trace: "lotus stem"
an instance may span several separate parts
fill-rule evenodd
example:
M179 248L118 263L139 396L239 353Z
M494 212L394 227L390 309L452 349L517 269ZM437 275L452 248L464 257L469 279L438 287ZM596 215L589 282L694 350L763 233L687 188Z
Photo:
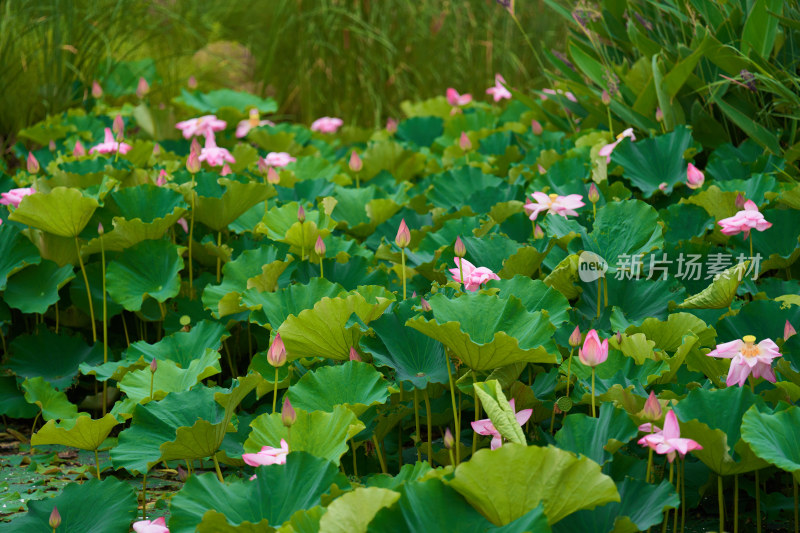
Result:
M794 475L790 474L792 481L793 488L794 508L794 529L795 533L800 533L800 509L798 495L798 482L794 479Z
M191 183L192 187L191 196L191 209L189 227L188 255L189 271L189 286L190 300L194 300L193 281L193 273L192 256L195 210L195 180L194 173L191 173L192 178Z
M104 364L108 362L108 330L107 323L108 319L107 312L106 281L106 267L104 246L103 239L103 235L99 235L101 251L101 265L102 283L103 325L103 358ZM107 381L103 381L102 402L102 413L104 417L107 412ZM58 330L58 302L56 302L56 334ZM151 391L152 398L152 390Z
M685 528L686 505L685 502L685 457L682 457L680 465L681 467L681 533L683 533Z
M99 456L97 448L95 448L94 450L96 469L96 479L97 477L98 481L102 479L101 478L99 466Z
M720 520L719 531L724 533L724 510L723 487L722 476L718 474L718 483L717 481L718 494L719 522Z
M142 519L146 521L146 505L147 501L146 488L146 482L147 476L146 471L143 476L142 493Z
M738 533L738 525L739 521L738 512L739 502L738 478L738 474L734 474L734 533Z
M382 473L387 474L388 471L385 459L383 456L382 451L377 437L373 432L372 439L374 444L381 468Z
M357 189L360 188L360 180L359 175L357 172L355 176L356 182L356 187Z
M592 380L591 387L592 385L591 398L591 411L593 419L596 415L595 404L595 367L592 367Z
M680 464L679 462L675 469L676 473L676 479L675 486L678 492L680 498L681 490L681 483L682 481ZM674 511L674 517L672 533L677 533L678 527L679 508L677 506ZM672 463L671 466L672 469Z
M352 452L353 474L355 478L358 478L357 463L356 447L355 446L354 440L351 438L350 440Z
M613 140L614 137L613 126L611 113L610 109L610 105L605 106L607 110L608 122L609 131L611 134Z
M475 420L476 422L480 420L480 412L481 408L480 403L475 396ZM473 457L477 450L477 438L478 434L473 431L472 454Z
M3 333L2 326L0 326L0 341L2 342L3 354L6 355L7 353L7 348L6 343L5 336Z
M405 301L407 292L406 286L406 282L405 259L405 249L401 247L401 264L402 272L403 294L403 298Z
M279 367L275 367L275 378L274 391L272 408L272 412L275 413L276 411L278 391L279 375Z
M753 237L752 232L750 232L749 239L750 255L751 260L753 256Z
M651 482L651 473L653 469L653 448L648 447L649 452L648 453L648 460L646 474L646 482L649 483ZM652 435L655 431L651 422L651 429L650 434Z
M418 390L415 385L414 392L414 399L413 401L414 405L415 427L415 437L414 441L417 454L418 462L422 461L420 448L417 444L420 439L420 426L418 406Z
M453 450L452 449L448 449L449 456L450 460L450 464L454 466L455 467L456 465L454 457Z
M403 449L403 426L402 421L398 424L398 470L402 469L403 463L403 459L402 455ZM402 381L400 384L399 400L399 404L402 404L404 400L404 391Z
M662 524L662 533L666 533L668 525L669 519L669 509L664 512L664 516ZM674 463L670 462L669 477L669 481L671 485L673 481L673 464ZM725 533L721 531L720 533Z
M571 381L571 366L572 358L574 354L574 347L572 347L570 353L568 364L567 380L566 387L566 397L570 397L570 390L569 392Z
M120 316L123 326L124 333L126 340L126 344L129 348L130 346L130 340L126 320L125 322L124 311L125 310L121 311Z
M213 461L218 479L221 483L224 483L224 479L222 475L218 460L216 456L216 452L215 453L211 455L211 457Z
M300 222L301 226L301 261L305 260L305 239L304 222Z
M453 465L457 465L460 461L459 442L460 444L460 409L457 408L455 396L455 382L454 382L450 367L450 357L446 354L446 363L448 374L449 383L454 420L454 440L456 444L456 461Z
M608 299L608 282L604 275L600 278L603 279L603 283L604 299L605 307L608 307L609 304Z
M596 319L599 319L601 314L601 300L602 292L601 294L602 286L602 277L599 277L597 281L598 281L597 292L597 312Z
M191 475L193 471L192 464L188 459L185 460L187 467L187 474L190 475Z
M150 393L149 396L151 400L154 400L153 394L154 390L154 374L156 373L151 371L150 389ZM104 386L105 384L107 382L104 382Z
M554 423L556 414L555 411L555 407L557 407L557 406L554 402L554 408L551 417L550 427L549 429L552 436L554 433Z
M462 264L463 258L459 261L459 269L460 281L462 285L462 290L463 288L464 281L463 278L463 268Z
M320 277L323 278L324 278L323 258L321 255L319 259L320 271Z
M88 277L86 273L85 266L80 253L80 247L77 235L75 237L76 250L79 263L86 288L87 295L90 314L91 326L92 327L93 341L95 344L97 341L97 332L94 317L92 297Z
M756 507L756 521L757 533L761 533L762 529L761 515L760 498L760 480L759 471L757 468L755 471Z
M221 229L217 236L217 250L216 273L216 283L219 284L221 280L221 256L219 255L221 250Z
M427 425L428 457L429 464L433 467L434 461L433 457L432 440L432 417L431 408L427 388L423 390L423 399L425 404L426 412Z
M56 301L54 305L55 311L55 333L58 334L59 328L59 308L58 301Z

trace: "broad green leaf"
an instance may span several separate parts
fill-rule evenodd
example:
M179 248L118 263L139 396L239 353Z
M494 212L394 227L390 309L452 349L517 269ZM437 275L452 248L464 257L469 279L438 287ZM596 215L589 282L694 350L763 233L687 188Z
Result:
M234 179L221 178L217 180L225 189L221 197L212 197L198 196L195 207L195 221L204 224L216 232L221 231L252 207L264 201L268 195L268 190L264 184L254 181L243 183Z
M0 226L0 290L5 290L8 277L30 265L40 264L41 260L41 256L35 246L25 237L20 232L17 228L10 224L4 224Z
M65 420L59 424L51 419L31 437L31 445L35 446L40 445L55 444L69 446L85 450L96 450L108 436L113 428L119 423L111 413L100 419L93 419L89 416L79 416L75 419Z
M783 470L792 473L796 483L800 483L800 448L796 445L800 440L800 408L793 406L773 414L760 412L754 405L744 415L741 429L743 440L748 443L753 451L758 457Z
M727 269L718 275L707 288L700 292L687 298L678 307L684 309L723 309L729 307L735 296L736 292L749 265L750 261L745 261Z
M31 418L35 417L39 410L37 406L29 403L25 400L24 394L20 389L17 383L17 378L13 376L0 376L0 414L13 418Z
M268 326L275 330L291 315L297 316L306 309L312 309L316 303L327 297L332 298L345 291L341 285L320 277L311 279L307 284L295 284L272 293L260 291L254 288L246 290L242 295L241 302L245 309L251 309L251 321L263 326Z
M106 272L107 290L110 297L130 311L141 311L143 301L149 296L162 303L178 294L180 287L180 273L184 264L178 247L164 240L142 241L121 253L118 258L109 264Z
M775 155L779 155L782 153L778 138L769 130L735 107L718 96L713 96L712 100L726 116L747 134L752 139Z
M327 511L320 521L320 533L365 533L370 522L378 511L391 506L402 496L398 493L387 489L375 487L360 487L339 497L328 506Z
M779 18L782 14L784 4L783 0L755 0L751 5L742 33L741 51L746 57L752 51L762 58L769 59L772 53L776 37Z
M516 419L514 411L503 393L500 383L495 380L492 380L481 383L473 383L473 387L477 397L479 398L483 408L488 415L497 431L508 441L521 444L527 444L524 433L520 425Z
M5 302L14 309L18 309L24 313L35 313L44 314L48 308L59 300L58 291L71 280L75 277L72 265L66 265L60 268L57 264L45 259L40 263L24 269L9 278L4 295Z
M78 416L77 407L68 400L64 392L57 391L52 387L48 381L40 377L36 377L25 380L20 387L25 391L25 400L30 403L38 405L42 412L42 417L44 420L67 419L72 419Z
M528 277L520 276L515 276L509 280L492 280L485 284L487 288L499 287L499 297L505 297L511 295L518 297L529 312L541 311L556 328L568 320L568 311L570 307L568 300L559 292L540 280L533 280Z
M200 357L191 361L187 368L181 368L171 360L164 360L158 361L156 373L152 373L149 365L143 368L126 373L119 383L119 389L123 392L134 402L139 403L146 399L153 400L160 400L166 397L168 393L187 391L203 379L221 372L219 363L220 353L207 348ZM153 384L151 398L151 379Z
M79 190L73 188L57 187L48 193L38 193L24 197L16 210L9 216L10 220L22 223L61 237L77 237L89 221L99 204L95 199L83 196Z
M247 92L233 90L225 88L204 93L199 91L190 92L185 89L181 89L181 96L173 98L175 102L195 109L202 114L214 113L225 107L232 108L244 114L251 108L256 109L261 113L274 113L278 108L276 102L270 98L263 99Z
M310 412L318 410L331 413L336 405L343 405L353 411L356 416L361 416L370 406L384 404L389 396L388 384L380 373L367 363L355 361L348 361L340 365L326 366L308 372L295 384L289 388L288 394L293 407Z
M662 183L666 183L665 193L669 194L677 183L685 182L687 165L682 155L692 143L691 132L685 127L679 125L674 131L654 138L644 139L633 142L624 142L619 144L612 153L612 162L623 167L623 178L627 180L635 187L642 191L646 199L651 197L659 188Z
M567 414L562 424L562 429L556 433L556 442L560 448L585 456L602 465L611 460L616 451L637 436L638 431L637 426L623 409L617 408L613 403L607 402L600 405L600 414L599 418L593 418L581 413Z

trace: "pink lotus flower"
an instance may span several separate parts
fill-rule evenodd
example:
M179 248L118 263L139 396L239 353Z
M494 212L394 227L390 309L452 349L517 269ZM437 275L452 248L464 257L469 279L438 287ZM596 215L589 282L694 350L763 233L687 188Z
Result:
M646 419L652 420L654 421L660 419L662 415L662 408L654 392L652 390L650 394L646 401L643 409L642 416Z
M755 379L761 377L771 382L777 382L771 364L774 359L781 356L778 346L771 339L765 339L755 345L756 336L746 335L741 339L717 345L716 349L706 354L712 357L732 359L726 383L729 387L736 383L742 387L751 373Z
M102 154L115 153L118 151L123 155L132 149L132 146L123 142L116 142L112 130L109 128L104 128L104 142L98 144L89 149L89 154L98 153Z
M231 163L235 163L235 159L226 148L217 147L213 133L206 137L205 145L200 154L199 158L200 162L204 161L211 166L219 166L224 165L225 162Z
M247 464L255 467L265 465L281 465L286 463L286 459L289 452L288 444L285 439L281 439L279 448L268 446L263 446L259 452L255 453L247 453L242 455L243 461ZM249 479L255 479L255 475Z
M267 125L272 126L276 125L272 121L266 120L259 120L259 113L257 109L251 109L249 113L249 118L239 122L236 128L235 135L238 138L244 138L250 130L257 127Z
M486 90L486 93L492 95L495 102L497 102L503 99L511 99L512 95L508 89L504 86L506 83L502 75L496 73L495 80L495 86L491 87Z
M542 90L542 92L551 95L563 95L569 100L577 103L578 101L574 94L568 91L566 92L560 89L555 90L547 88ZM543 100L547 100L547 96L543 94L539 96Z
M352 151L351 154L348 165L350 169L354 172L359 172L363 167L363 162L356 151Z
M633 132L633 128L628 128L615 137L618 139L614 142L606 145L601 148L598 153L599 156L607 156L607 163L610 163L611 159L611 154L617 145L625 138L630 138L632 142L636 140L635 136Z
M150 91L150 87L147 81L144 77L140 77L137 85L136 96L141 99Z
M0 205L9 205L17 208L24 197L35 193L35 189L31 187L29 188L16 188L0 194Z
M181 218L177 220L177 223L184 231L187 235L189 233L189 229L188 224L185 218Z
M462 132L459 141L459 146L463 151L467 151L471 149L472 145L471 141L467 135L466 132Z
M230 168L228 164L224 164L222 169L220 173L220 176L226 176L233 173L231 168Z
M721 227L721 233L728 235L735 235L743 231L743 238L747 239L752 229L762 232L771 227L772 223L768 222L759 211L757 205L751 200L747 200L744 205L744 209L738 212L734 216L723 219L718 222Z
M27 157L26 164L28 173L33 174L38 173L40 169L40 165L34 154L31 152L29 152Z
M226 122L217 118L215 115L207 115L176 123L175 127L182 131L184 138L189 139L195 136L206 136L213 135L215 132L224 130L227 126Z
M164 517L160 517L153 521L147 520L136 521L132 526L135 533L169 533L169 529L167 528L165 519Z
M291 163L296 162L296 158L292 157L289 153L285 152L270 152L264 159L265 165L273 167L283 167Z
M446 92L446 96L448 103L452 106L463 106L469 104L472 100L471 94L465 94L461 95L453 88L448 88Z
M75 144L73 152L74 157L82 157L86 155L86 151L84 147L80 141L78 140Z
M692 189L696 189L702 186L704 182L704 176L703 172L698 169L692 163L688 163L687 170L687 186Z
M386 126L386 130L390 133L394 133L397 131L398 125L398 121L395 119L391 117L387 119Z
M540 122L534 119L533 119L531 123L531 126L533 134L538 136L542 134L543 132L543 128Z
M282 366L286 363L287 357L285 346L279 333L277 333L275 338L270 346L268 350L267 358L270 365L277 368Z
M534 222L540 212L545 211L551 214L560 215L567 219L567 215L574 216L578 215L575 209L582 207L586 204L582 200L582 196L578 194L574 194L565 196L560 196L556 194L552 194L548 195L542 192L535 192L531 195L536 202L528 202L524 207L525 210L531 212L529 218Z
M325 116L314 121L310 127L311 131L316 131L322 133L335 133L343 124L342 119L338 118Z
M786 320L784 330L784 336L783 334L784 341L789 339L791 337L797 333L795 329L788 320Z
M158 176L156 179L155 184L158 186L162 186L166 184L168 175L164 169L160 169Z
M454 258L457 267L449 270L455 282L461 283L461 274L463 274L464 289L473 292L479 290L481 285L491 280L499 280L500 278L487 267L476 267L468 261L459 257Z
M481 435L492 436L491 447L492 450L499 448L502 444L502 437L501 435L494 426L489 418L471 422L472 427L475 432ZM513 398L508 402L511 408L515 413L516 422L521 426L528 421L532 414L532 409L527 409L516 412L515 407L515 401Z
M409 246L411 238L410 231L404 219L402 219L400 224L396 235L395 242L399 248L405 248Z
M95 80L92 83L92 85L91 94L93 98L98 99L102 96L103 92L102 88L99 83Z
M603 340L601 344L597 331L593 329L588 332L582 347L579 350L579 359L585 366L595 367L607 360L608 356L608 339Z
M703 449L701 445L692 439L680 438L680 430L678 421L674 411L670 410L666 415L663 429L645 436L638 441L639 445L650 447L657 453L662 455L666 454L670 463L673 461L677 452L683 457L690 451ZM638 428L642 431L654 431L659 428L650 424L646 424Z

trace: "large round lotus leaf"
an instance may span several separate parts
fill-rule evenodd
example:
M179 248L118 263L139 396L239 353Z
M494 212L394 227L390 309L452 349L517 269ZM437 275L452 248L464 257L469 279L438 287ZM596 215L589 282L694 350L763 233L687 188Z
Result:
M359 321L365 325L378 318L389 305L394 297L391 293L384 292L385 296L381 295L368 299L359 292L354 291L345 296L334 298L325 297L315 304L313 308L302 311L297 315L289 315L278 329L286 348L289 360L305 357L323 357L340 360L348 360L350 348L357 345L363 333ZM351 326L351 318L354 314L358 320ZM366 286L360 291L368 291Z
M72 266L68 265L59 268L57 264L48 260L44 260L39 264L31 266L17 273L9 278L4 297L5 301L10 307L18 309L24 313L45 313L50 306L58 301L58 290L75 277Z
M646 387L651 384L656 382L664 375L670 371L669 363L665 360L644 359L639 365L633 356L625 356L619 350L610 349L608 358L603 364L596 367L595 386L596 395L601 395L609 391L616 385L626 389L631 388L634 393L641 396L647 396ZM577 377L585 395L583 400L588 402L591 389L591 368L582 364L575 353L575 358L572 362L572 374Z
M777 467L793 474L796 483L800 483L800 448L798 444L800 440L800 408L792 406L785 410L773 413L761 412L754 406L745 413L741 429L742 433L742 439L749 444L754 453L760 458Z
M306 220L301 224L298 220L298 213L299 203L291 202L278 207L273 207L265 215L262 223L257 226L256 231L260 233L265 233L269 239L286 243L300 250L301 246L305 246L306 254L312 250L318 236L325 239L336 226L336 221L323 211L315 210L306 210L305 214Z
M360 339L360 346L373 356L374 363L378 366L387 366L395 370L395 381L409 381L417 388L424 389L429 382L446 383L448 379L444 348L440 342L404 324L416 314L414 300L409 299L394 305L392 309L370 324L375 336L365 336Z
M430 147L433 143L444 131L444 122L442 118L431 116L411 117L401 122L398 126L396 134L397 138L404 141L415 144L421 147Z
M678 204L672 204L660 212L660 216L666 227L665 240L669 242L687 241L694 237L702 237L706 231L714 228L714 220L702 207L692 204L680 203Z
M73 188L57 187L48 194L38 193L24 197L16 210L10 215L9 219L25 224L62 237L77 237L91 218L99 204L95 199L83 196L79 190Z
M692 142L691 132L685 126L678 126L674 131L654 138L642 139L636 142L626 141L621 142L614 150L611 156L612 163L623 167L623 178L642 191L647 199L660 189L661 183L666 183L665 193L670 194L673 187L678 183L686 180L686 162L682 156Z
M389 276L386 270L374 267L373 254L369 251L369 258L361 256L348 257L343 263L331 258L324 259L324 279L340 285L346 290L354 290L363 285L389 286ZM292 280L300 284L307 284L316 279L320 279L319 258L308 261L298 262L291 272ZM329 236L327 240L332 240Z
M375 227L389 219L401 209L401 204L407 202L408 198L403 194L394 198L383 198L381 192L374 186L361 187L357 189L335 186L333 196L337 201L336 205L330 216L341 224L346 224L348 233L361 237L367 237L373 232Z
M725 270L718 278L713 280L706 288L699 293L686 298L678 307L684 309L723 309L729 307L735 296L738 288L746 272L750 261L745 262L735 265Z
M5 290L8 277L30 265L39 264L42 259L36 247L32 244L28 238L24 237L16 227L11 224L2 224L0 227L0 290Z
M320 533L366 533L368 525L378 511L391 506L400 498L400 494L391 490L375 487L360 487L339 497L328 506L327 511L320 521Z
M601 405L599 418L593 418L581 413L568 414L562 423L562 427L556 434L556 442L560 448L583 455L602 465L611 460L617 450L637 436L638 432L637 426L623 409L615 407L614 403L606 402Z
M81 364L92 366L103 361L103 352L102 343L88 346L80 336L71 336L64 333L57 334L44 327L40 327L35 335L21 335L15 338L10 345L10 351L12 355L6 366L17 375L26 378L43 377L55 390L64 390L69 388L78 374Z
M555 329L541 312L528 312L517 297L500 298L479 292L462 294L459 298L449 299L439 292L429 300L434 318L430 321L421 316L410 320L405 324L439 341L446 346L466 365L475 370L489 370L519 362L553 363L557 361L551 339Z
M494 272L500 272L503 268L505 261L515 255L523 246L519 243L503 235L497 234L489 234L480 238L469 236L461 238L466 247L467 253L465 259L477 266L482 266L490 268ZM453 267L448 260L448 269ZM448 275L448 280L452 277ZM452 256L447 255L448 259Z
M747 472L765 467L766 463L755 455L748 444L740 438L743 415L753 406L759 409L765 409L764 401L745 387L735 386L718 390L696 389L692 391L673 408L681 424L681 437L693 439L703 446L703 450L695 450L691 452L712 470L721 475L727 475Z
M332 463L303 452L293 452L288 455L285 464L256 467L256 479L222 484L214 474L194 475L189 478L184 486L171 500L169 526L171 533L187 533L194 532L207 513L222 513L230 525L241 525L257 524L262 528L258 531L267 531L266 525L277 527L290 519L296 511L309 509L320 504L322 496L328 492L334 482L342 482L337 467Z
M63 420L60 424L53 420L49 421L35 433L31 437L31 445L35 446L52 444L69 446L85 450L96 450L108 436L113 428L119 423L113 415L107 414L103 418L94 420L89 416L79 416L75 419Z
M220 353L211 349L206 349L200 357L191 361L186 368L181 368L174 362L170 360L162 360L158 362L157 369L153 375L149 366L126 373L118 385L120 390L124 392L133 401L138 403L147 398L160 400L172 392L187 391L203 379L221 372L219 363ZM150 397L151 379L153 384L153 398Z
M662 522L664 510L678 508L680 500L672 484L665 480L656 485L640 480L627 477L617 485L622 502L613 502L591 510L580 510L568 516L554 526L553 531L557 533L572 533L580 531L582 533L635 533L643 531Z
M308 372L295 384L289 388L288 395L293 406L310 412L318 410L331 413L336 405L344 405L360 417L370 406L384 404L389 396L388 384L380 373L367 363L355 361L348 361L340 365L327 366Z
M775 340L784 335L784 327L787 320L792 324L796 325L800 324L800 306L795 305L789 306L777 301L763 300L755 300L744 304L736 315L726 317L718 322L715 326L720 343L738 339L748 335L754 335L760 341L766 338Z
M670 352L677 350L683 343L684 336L691 334L697 335L701 346L713 346L716 336L714 330L699 318L689 313L682 312L670 314L664 322L653 318L645 319L640 326L630 326L624 332L628 334L644 333L647 338L655 342L655 348Z
M0 414L13 418L33 418L38 412L38 407L26 401L23 393L18 386L16 377L12 376L0 376Z
M454 479L445 482L460 493L475 508L495 525L505 525L521 517L543 503L545 515L551 525L574 512L621 500L613 479L601 473L600 465L584 457L579 458L569 452L553 447L526 446L509 442L496 450L481 449L467 462L461 464L456 468Z
M25 393L25 400L30 403L39 406L42 412L42 417L45 420L64 419L70 419L78 417L77 407L68 400L66 394L63 392L53 389L49 382L39 376L34 378L26 379L21 386Z
M350 410L343 406L336 406L331 413L320 411L308 412L298 409L296 422L291 426L291 435L282 423L280 413L262 414L251 423L252 431L244 445L245 452L257 453L263 446L279 447L281 439L286 439L291 451L303 451L339 464L339 459L348 449L347 441L366 428Z
M558 327L569 319L568 312L570 308L569 302L561 293L539 280L535 280L521 276L515 276L509 280L490 280L485 287L490 288L496 287L500 289L499 296L504 297L512 295L520 299L525 308L531 312L541 311L554 326Z
M408 180L420 173L425 167L426 158L424 154L405 149L402 145L392 140L382 140L370 143L368 147L361 155L363 166L361 173L361 182L364 183L372 179L384 170L390 173L398 182Z
M137 502L136 495L130 484L112 477L107 477L101 481L92 479L81 484L69 482L56 497L28 502L28 512L11 522L0 524L0 532L49 532L66 533L95 531L107 533L127 533L137 514ZM54 530L49 527L49 518L54 507L58 507L62 525Z
M609 307L615 307L622 311L626 319L632 323L638 323L648 318L666 319L670 309L677 302L683 301L686 295L686 291L680 282L674 279L656 280L638 279L640 280L618 279L614 277L607 277ZM593 320L596 316L597 304L597 281L582 285L584 289L579 304L579 311L586 317ZM603 291L607 289L604 284Z
M130 311L140 311L144 300L148 295L161 303L177 295L180 289L180 278L179 273L184 264L178 247L164 240L144 241L126 250L115 260L108 265L106 274L108 295L114 300Z
M235 179L219 178L219 182L225 189L221 197L209 197L200 195L201 191L197 191L198 195L195 207L195 221L204 224L216 232L224 229L252 207L264 201L268 195L268 189L264 184L257 181L250 181L243 183Z
M219 89L204 93L199 91L190 92L182 88L180 96L173 98L175 102L195 109L202 114L214 113L225 107L235 109L243 114L253 107L264 114L273 113L278 109L276 102L270 98L263 99L259 97L243 91L236 91L229 89Z
M433 187L426 195L427 200L437 207L448 209L459 209L464 206L464 202L476 193L493 196L502 190L503 186L507 186L504 180L492 175L483 173L479 167L464 166L453 170L449 170L439 175L435 176L432 180ZM507 199L498 197L494 203Z

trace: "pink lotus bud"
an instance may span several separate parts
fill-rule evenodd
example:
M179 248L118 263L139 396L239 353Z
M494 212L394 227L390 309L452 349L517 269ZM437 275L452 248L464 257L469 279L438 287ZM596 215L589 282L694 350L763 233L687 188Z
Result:
M387 121L386 126L386 130L390 133L394 133L397 131L398 127L398 123L396 119L392 118L388 118Z
M99 222L97 230L99 236L104 234L104 228L101 222L100 224Z
M200 171L201 167L201 162L200 162L198 153L192 151L187 159L186 166L187 170L191 173L194 174Z
M167 183L167 179L168 175L164 169L161 169L158 176L156 180L156 185L161 186L165 185Z
M349 360L352 361L357 361L361 362L363 360L362 359L354 347L351 346L349 352Z
M38 161L32 152L29 152L27 158L27 169L28 173L33 174L37 174L40 169L40 165Z
M267 357L269 364L276 368L283 366L286 362L287 356L284 344L279 333L278 333L268 351Z
M187 81L187 85L190 89L194 89L197 88L198 83L197 82L196 77L192 74Z
M606 339L601 342L596 330L592 329L587 335L582 348L579 349L579 357L581 362L587 366L595 367L604 362L608 356L608 340Z
M456 257L463 258L466 254L466 250L465 246L458 235L454 247L454 253Z
M534 118L531 123L532 131L536 136L541 135L543 132L543 128L541 124L536 120Z
M155 357L151 360L150 367L151 373L155 373L157 369L158 363L157 364L157 360Z
M576 326L569 338L568 342L571 347L577 347L581 345L582 337L580 330L578 326Z
M667 191L666 190L668 186L669 185L665 182L661 182L663 183L659 184L659 190L663 191Z
M201 147L196 137L192 140L190 147L190 154L195 153L199 156L201 152Z
M268 183L275 185L280 183L280 176L276 170L272 167L269 167L267 171L267 179Z
M537 224L536 224L534 228L533 233L534 239L540 239L544 237L545 236L544 232L541 227Z
M603 90L601 96L601 100L604 105L608 106L611 102L611 98L609 94L606 90Z
M449 427L447 427L443 439L445 447L449 450L450 448L451 450L454 445L454 438L451 432Z
M228 164L224 164L222 169L220 173L221 176L225 176L233 173L232 172L232 171Z
M617 331L615 335L616 337L617 346L618 345L620 345L622 341L622 336L621 332Z
M746 200L742 193L737 193L737 196L735 202L736 209L743 210L746 202Z
M93 98L98 99L103 95L103 91L102 88L98 82L98 81L94 80L92 84L92 86L91 93Z
M644 406L643 414L643 418L647 419L651 421L655 421L660 419L662 415L662 410L661 406L656 397L654 392L652 390Z
M406 224L404 219L402 219L396 237L395 241L398 247L405 248L409 246L410 242L410 232L408 227Z
M297 215L298 221L302 223L305 222L306 218L305 211L302 205L300 205L298 209L298 213Z
M55 506L54 507L49 517L49 526L54 530L60 527L61 523L61 518L60 514Z
M117 137L121 137L124 133L124 121L121 115L117 115L114 119L112 125L112 130Z
M349 168L354 172L358 172L363 168L363 163L361 159L357 153L354 150L351 154L349 162Z
M75 146L73 151L73 155L76 157L82 157L86 155L86 151L84 147L80 141L76 141Z
M692 189L696 189L702 186L704 182L704 176L703 172L696 168L692 163L688 163L687 170L687 183L688 187Z
M178 464L177 469L178 478L181 482L185 482L188 478L188 472L179 465Z
M467 132L462 132L460 138L459 143L459 147L464 151L470 150L472 148L472 144L469 138L466 133Z
M423 311L427 312L432 310L430 304L425 298L421 298L421 306L423 310Z
M160 145L157 143L155 143L153 149L153 153L154 155L158 155L160 153L161 149Z
M317 240L316 240L314 249L316 254L321 257L324 256L325 252L326 252L326 248L325 244L322 239L318 234Z
M599 192L594 182L591 185L587 196L590 202L594 204L598 202L600 197L599 196Z
M286 395L283 402L281 414L281 420L283 425L288 428L292 426L296 422L297 416L295 411L290 402L288 395Z
M790 323L787 319L785 324L784 331L784 336L783 334L784 341L787 340L792 336L796 334L796 330L795 329Z
M48 145L49 150L51 151L55 151L56 149L56 144L54 140L51 140Z
M538 164L537 167L538 172L541 174L546 174L547 170L540 164Z
M660 107L656 109L655 117L658 122L659 122L663 121L664 117L663 112Z
M257 168L259 172L263 174L267 173L270 167L269 166L266 161L263 157L259 157L257 164Z
M144 77L140 77L138 81L136 92L136 96L140 99L144 97L149 91L150 87L147 81Z

